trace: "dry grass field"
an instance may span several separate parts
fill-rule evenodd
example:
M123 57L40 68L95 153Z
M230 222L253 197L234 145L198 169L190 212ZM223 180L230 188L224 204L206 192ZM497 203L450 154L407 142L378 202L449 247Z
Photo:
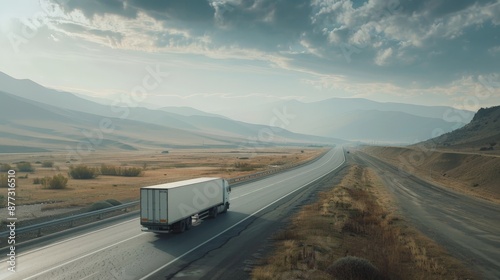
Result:
M264 170L287 164L305 161L313 158L325 151L324 149L302 148L263 148L250 152L244 151L217 149L173 149L164 154L160 151L138 152L95 152L76 161L67 161L67 154L40 153L34 154L3 154L0 162L15 167L17 162L23 161L30 162L35 169L35 172L16 172L17 180L16 201L17 205L44 204L40 210L82 207L98 201L109 199L115 199L124 202L139 199L139 187L205 176L231 178ZM90 167L99 167L103 164L116 166L121 168L136 167L143 169L142 175L138 177L108 176L100 175L94 179L80 180L69 178L66 189L56 190L43 188L41 184L34 184L34 179L61 174L68 177L69 167L84 164ZM48 161L53 163L53 167L42 167L42 163Z
M476 279L461 262L452 257L434 242L413 228L397 214L394 199L381 183L376 174L369 169L353 165L340 184L328 191L320 193L318 201L301 209L287 228L275 235L275 251L259 266L255 267L252 273L252 279L411 279ZM356 267L354 275L346 271L347 266Z

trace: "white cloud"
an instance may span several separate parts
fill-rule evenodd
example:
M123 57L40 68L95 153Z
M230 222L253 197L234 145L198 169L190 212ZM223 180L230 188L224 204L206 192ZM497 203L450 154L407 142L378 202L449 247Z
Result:
M378 51L377 55L375 59L375 63L380 66L383 66L387 64L389 59L392 55L393 53L393 49L391 48L386 48L388 49Z
M493 56L496 56L500 54L500 46L495 46L497 47L493 47L489 49L488 48L488 52Z

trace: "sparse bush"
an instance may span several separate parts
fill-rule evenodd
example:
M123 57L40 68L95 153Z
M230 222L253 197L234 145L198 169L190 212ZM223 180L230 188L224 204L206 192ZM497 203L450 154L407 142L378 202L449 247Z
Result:
M167 150L165 150L160 153L164 154L168 154L170 152Z
M255 169L252 165L248 163L236 162L234 165L235 168L241 171L253 171Z
M33 180L33 184L44 184L42 183L44 180L44 178L34 178Z
M52 177L46 177L41 180L42 185L43 183L44 188L53 189L62 189L66 188L66 187L68 180L69 179L61 174L57 174Z
M327 272L339 280L380 280L384 278L380 274L379 270L372 264L368 260L361 258L352 256L349 256L338 259L332 265L327 268Z
M96 178L99 174L99 170L96 168L89 167L85 165L80 165L76 166L70 166L70 168L69 175L74 179L92 179Z
M35 170L31 163L27 162L20 162L16 164L18 172L34 172Z
M12 169L11 165L5 163L1 163L3 164L0 164L0 172L6 172L10 170L12 170Z
M53 167L54 163L53 161L45 161L41 163L42 167L46 167L49 168Z
M112 204L106 201L100 201L93 204L88 208L88 212L94 211L111 207L113 206Z
M123 204L119 201L115 199L108 199L104 202L107 202L114 206L120 205Z
M7 188L8 186L8 175L6 174L0 174L0 188Z
M131 167L129 168L123 168L120 170L120 174L121 176L132 177L136 177L141 175L143 170L140 168L135 167Z
M117 176L117 167L108 165L102 164L100 169L100 173L103 175Z
M117 176L136 177L142 175L143 170L141 168L135 167L128 167L130 168L122 167L111 166L103 164L101 166L101 174L104 175Z

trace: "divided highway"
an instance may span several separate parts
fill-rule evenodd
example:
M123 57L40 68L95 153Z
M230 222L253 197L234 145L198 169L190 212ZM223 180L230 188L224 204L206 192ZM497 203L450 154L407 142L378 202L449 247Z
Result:
M228 279L242 276L229 268L237 261L245 261L238 258L245 250L255 245L275 222L272 217L283 218L288 214L279 208L291 203L306 192L311 192L319 180L341 166L346 161L341 146L333 149L313 163L233 188L231 195L231 207L228 213L219 215L215 220L207 220L182 234L157 235L152 233L141 232L138 216L99 229L89 230L44 244L24 246L19 243L16 248L16 273L7 271L5 257L1 257L0 279L123 279L208 279ZM267 215L271 212L275 212L274 216Z

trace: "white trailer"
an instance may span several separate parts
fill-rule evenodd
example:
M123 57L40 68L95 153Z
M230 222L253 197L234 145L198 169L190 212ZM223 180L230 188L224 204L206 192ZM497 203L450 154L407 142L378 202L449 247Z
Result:
M221 178L210 178L206 177L145 187L140 188L140 222L142 226L142 231L162 233L171 232L183 232L191 227L193 216L200 217L208 217L215 218L218 213L225 213L229 208L229 196L231 189L227 181Z

